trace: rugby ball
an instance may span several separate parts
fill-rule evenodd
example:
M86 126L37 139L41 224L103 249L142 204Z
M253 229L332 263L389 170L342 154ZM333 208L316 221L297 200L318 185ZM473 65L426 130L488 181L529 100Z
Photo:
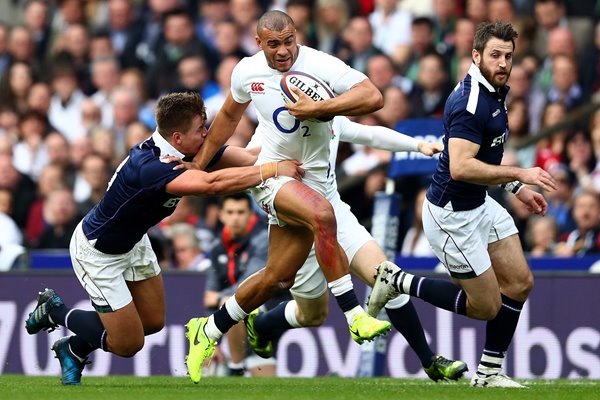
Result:
M296 87L314 101L321 101L333 98L335 97L332 90L323 82L317 78L307 73L298 71L289 71L283 75L280 84L280 90L283 98L286 103L294 103L298 100L298 96L291 90L291 87ZM333 118L319 119L313 119L320 122L330 121Z

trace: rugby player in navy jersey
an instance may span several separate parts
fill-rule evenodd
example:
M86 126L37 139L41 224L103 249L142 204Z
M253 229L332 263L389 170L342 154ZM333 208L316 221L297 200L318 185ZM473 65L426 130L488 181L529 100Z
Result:
M524 185L536 185L547 191L557 189L553 178L541 168L523 168L501 165L503 146L509 132L505 98L509 89L506 85L511 71L516 33L509 23L496 22L480 24L475 36L472 53L473 62L465 79L458 83L446 102L443 119L445 132L444 146L423 206L423 221L424 231L433 250L453 278L454 282L415 276L392 264L379 268L367 311L375 316L388 299L403 293L418 297L438 307L477 319L487 320L485 347L478 368L471 381L473 387L525 387L504 374L502 369L505 355L514 334L521 310L533 286L533 278L522 250L514 222L508 212L487 194L487 185L499 185L523 202L531 212L544 215L547 209L547 203L541 194Z
M181 197L185 195L216 195L238 192L259 184L266 179L281 175L300 180L305 172L297 161L272 162L249 167L227 168L211 172L195 170L174 169L165 156L191 159L199 150L208 134L204 125L206 117L202 98L197 93L172 93L161 98L157 105L156 115L157 129L150 138L131 148L128 156L117 169L102 200L85 216L74 232L70 246L70 253L75 273L87 293L96 311L86 311L69 308L51 288L39 294L37 306L26 321L26 328L29 334L63 325L76 334L58 340L52 347L61 364L63 385L80 385L81 374L90 353L99 348L123 357L132 357L144 346L144 336L159 332L165 324L165 306L163 282L160 268L146 233L148 229L173 212ZM245 150L226 147L221 149L210 162L208 168L220 168L231 164L232 154L238 152L237 160L245 154Z

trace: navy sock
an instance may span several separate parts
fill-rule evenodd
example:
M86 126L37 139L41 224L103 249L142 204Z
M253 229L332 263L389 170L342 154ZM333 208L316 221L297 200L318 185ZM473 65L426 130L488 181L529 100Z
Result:
M65 326L65 320L66 316L71 309L64 304L56 308L50 309L49 314L53 322L61 326Z
M230 331L228 330L239 322L235 320L229 315L224 303L223 306L213 314L214 321L217 328L223 333Z
M288 302L282 302L268 312L259 314L256 318L254 324L256 331L262 338L269 339L280 334L282 330L292 329L292 327L287 320L285 316L285 309Z
M466 315L466 294L459 286L449 281L415 276L412 281L409 294L419 298L437 307L462 315Z
M487 322L486 327L486 337L484 353L491 356L498 357L506 352L513 338L524 302L511 299L502 294L501 297L502 304L500 309L495 318Z
M412 302L409 302L402 307L391 309L386 307L386 311L390 320L393 325L405 338L410 346L419 358L423 367L430 367L434 354L428 344L425 337L420 320Z
M73 353L77 356L84 359L95 350L98 348L93 346L79 336L75 335L70 337L69 342L70 348Z
M357 306L360 306L354 290L350 290L338 296L334 296L340 308L344 313L351 310Z
M95 349L100 348L106 351L105 334L105 330L98 314L94 311L85 311L76 309L69 314L68 319L65 323L65 326L71 331L75 333L83 340Z

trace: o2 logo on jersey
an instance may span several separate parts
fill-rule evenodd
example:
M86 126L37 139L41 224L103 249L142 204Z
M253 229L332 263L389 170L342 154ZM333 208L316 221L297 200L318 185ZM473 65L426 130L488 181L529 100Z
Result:
M283 107L278 107L273 113L273 121L275 125L279 131L285 134L290 134L294 133L298 129L300 125L300 121L289 114L287 108ZM293 125L289 129L283 126L279 121L279 117L282 112L287 112L287 117L283 115L282 122L287 122L292 120L294 121Z
M492 142L490 147L496 147L506 142L508 135L508 128L505 128L505 131L499 136L494 138Z
M179 197L175 197L177 198L172 198L168 199L164 204L163 202L163 207L170 208L176 207L181 198Z

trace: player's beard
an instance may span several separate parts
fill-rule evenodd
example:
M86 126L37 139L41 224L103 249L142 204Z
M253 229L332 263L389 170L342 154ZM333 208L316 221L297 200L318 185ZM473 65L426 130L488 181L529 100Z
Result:
M502 76L498 75L488 68L482 60L479 67L480 71L483 76L493 87L497 89L503 86L507 83L512 67L508 68L503 71L506 75Z

